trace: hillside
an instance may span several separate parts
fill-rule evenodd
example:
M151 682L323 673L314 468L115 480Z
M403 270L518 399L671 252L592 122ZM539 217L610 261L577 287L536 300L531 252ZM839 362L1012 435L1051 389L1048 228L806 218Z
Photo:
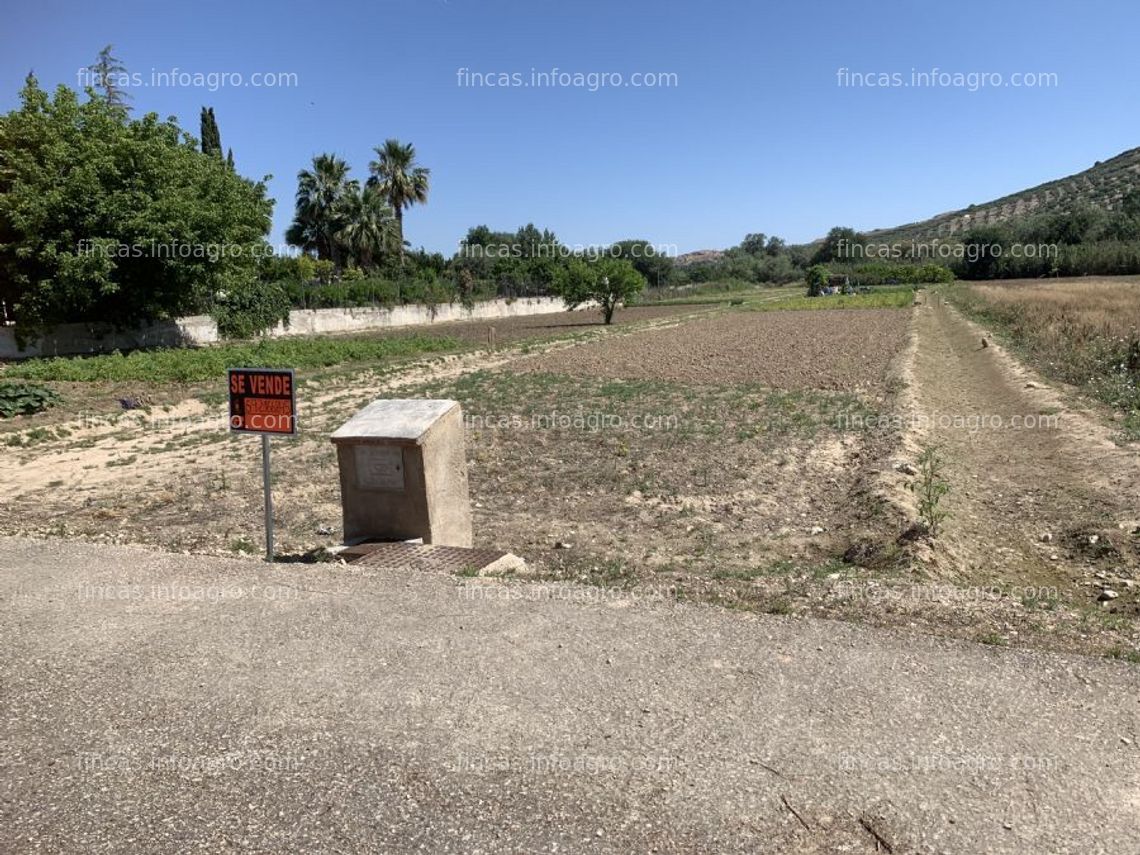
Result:
M717 261L724 256L724 250L698 250L677 255L674 262L680 266L684 266Z
M1070 209L1074 202L1086 202L1105 209L1118 210L1125 193L1140 185L1140 148L1134 148L1079 173L961 210L940 214L924 221L868 232L867 237L886 243L949 237L976 225L986 225L1024 218L1036 214L1064 212Z

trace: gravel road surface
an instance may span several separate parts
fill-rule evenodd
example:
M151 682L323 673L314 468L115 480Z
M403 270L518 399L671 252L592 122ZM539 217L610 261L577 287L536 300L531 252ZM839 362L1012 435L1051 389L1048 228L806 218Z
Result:
M331 565L277 565L57 541L0 540L0 852L797 852L1126 853L1140 851L1140 671L1124 663L987 647L831 622L751 615L596 589L470 579Z

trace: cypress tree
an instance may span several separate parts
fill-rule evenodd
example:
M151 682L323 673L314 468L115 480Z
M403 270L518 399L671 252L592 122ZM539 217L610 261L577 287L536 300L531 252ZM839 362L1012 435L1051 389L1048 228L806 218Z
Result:
M200 123L201 149L202 153L222 158L222 150L219 132L214 114L213 108L202 107Z
M211 151L211 137L209 117L206 107L202 107L200 113L200 146L203 154L209 154Z

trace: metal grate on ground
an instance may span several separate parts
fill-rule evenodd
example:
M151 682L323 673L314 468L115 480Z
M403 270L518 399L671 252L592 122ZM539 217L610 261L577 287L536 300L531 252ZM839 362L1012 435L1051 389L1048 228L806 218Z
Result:
M341 551L340 556L350 563L373 566L379 566L398 571L452 573L477 572L502 559L509 554L501 550L390 542L386 543L364 543Z

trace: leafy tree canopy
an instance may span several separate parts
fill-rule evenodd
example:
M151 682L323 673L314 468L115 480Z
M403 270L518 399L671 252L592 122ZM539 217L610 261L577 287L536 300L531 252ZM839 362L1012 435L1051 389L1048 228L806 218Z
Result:
M767 239L765 233L749 233L741 243L740 248L745 252L753 255L762 253L765 249L767 244Z
M641 239L630 239L615 243L611 248L610 253L613 257L628 260L635 270L639 273L654 287L663 287L669 284L674 270L674 259L660 251L649 241Z
M34 328L61 322L102 319L124 324L203 311L219 293L248 287L256 278L257 259L267 253L272 201L266 197L266 186L234 175L220 158L202 155L195 140L170 119L161 122L154 113L132 121L125 110L98 96L81 104L75 92L61 85L50 98L30 74L21 93L21 107L0 117L0 298L11 308L20 327Z
M856 248L864 245L866 241L863 235L851 228L838 226L831 229L816 252L812 260L814 264L826 264L837 261L842 262L856 262L861 261L862 257Z
M597 302L601 310L605 324L610 324L617 307L639 293L646 285L646 279L626 260L606 257L590 260L580 257L573 257L555 270L554 288L570 309L591 301Z

